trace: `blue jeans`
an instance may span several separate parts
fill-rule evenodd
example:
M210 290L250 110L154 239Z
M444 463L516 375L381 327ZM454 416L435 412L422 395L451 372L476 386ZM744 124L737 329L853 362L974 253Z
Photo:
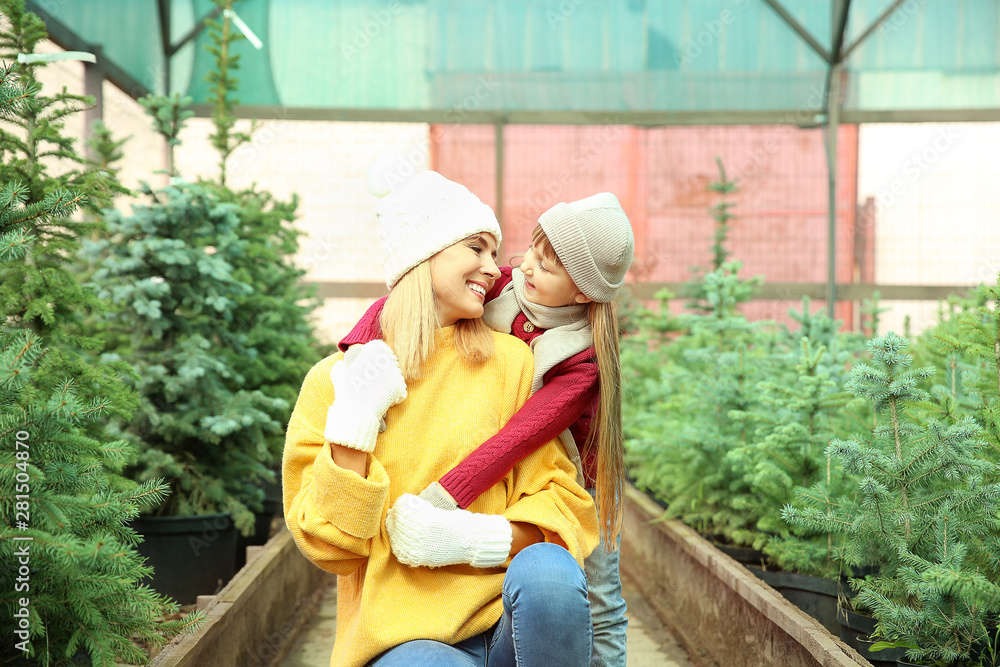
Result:
M594 640L591 667L626 667L626 635L628 620L625 616L626 604L621 594L621 581L619 567L619 549L609 553L605 549L606 536L602 533L601 543L584 562L588 584ZM616 546L620 547L620 535Z
M503 590L503 613L499 622L488 631L453 645L431 640L418 640L406 642L382 654L370 663L370 667L585 667L590 664L592 638L586 576L566 548L550 543L541 543L527 547L513 558L504 579Z

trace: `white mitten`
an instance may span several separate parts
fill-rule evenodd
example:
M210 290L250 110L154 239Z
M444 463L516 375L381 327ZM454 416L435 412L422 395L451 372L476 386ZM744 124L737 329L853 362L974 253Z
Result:
M328 411L325 429L325 437L327 441L369 453L374 449L381 421L389 408L406 398L406 385L399 368L396 356L384 341L377 340L350 348L343 359L334 364L330 372L336 398Z
M488 568L501 566L509 556L512 540L512 528L510 522L502 516L473 513L459 509L449 511L434 507L428 502L411 494L403 494L389 511L387 521L392 551L400 562L412 566L437 567L456 564L470 564L475 567Z
M419 494L419 497L427 501L435 507L446 510L453 510L458 509L458 504L443 486L437 482L433 482Z

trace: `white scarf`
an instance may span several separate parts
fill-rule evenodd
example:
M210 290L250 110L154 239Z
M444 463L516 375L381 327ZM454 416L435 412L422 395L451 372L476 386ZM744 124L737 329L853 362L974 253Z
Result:
M483 320L492 329L509 334L515 319L522 311L533 325L546 330L543 334L534 338L529 344L534 354L534 374L532 384L532 394L542 386L544 375L559 363L593 346L593 333L586 314L588 306L584 304L556 307L543 306L529 302L524 297L525 276L517 267L512 272L512 280L501 290L500 294L485 306ZM583 484L582 464L578 448L568 429L559 435L568 455L578 470L578 483Z

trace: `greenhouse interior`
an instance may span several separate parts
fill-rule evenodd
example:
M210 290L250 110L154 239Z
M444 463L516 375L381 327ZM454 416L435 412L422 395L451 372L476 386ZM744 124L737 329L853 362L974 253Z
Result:
M325 666L492 665L997 667L1000 663L1000 156L1000 2L980 0L0 0L0 494L4 665Z

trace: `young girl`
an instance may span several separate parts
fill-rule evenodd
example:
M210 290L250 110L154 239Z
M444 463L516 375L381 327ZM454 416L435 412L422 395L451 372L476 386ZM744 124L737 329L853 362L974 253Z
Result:
M625 477L622 440L618 320L614 300L633 259L634 241L630 223L613 193L602 193L571 203L559 203L541 215L520 267L501 267L501 277L487 294L484 321L496 330L508 332L530 344L536 358L531 397L506 426L420 495L440 508L465 508L498 481L514 464L554 437L561 438L571 456L579 448L584 485L596 496L602 528L602 547L585 559L594 634L593 666L626 666L626 605L622 598L618 553ZM341 349L380 338L383 300L376 302L340 345Z

